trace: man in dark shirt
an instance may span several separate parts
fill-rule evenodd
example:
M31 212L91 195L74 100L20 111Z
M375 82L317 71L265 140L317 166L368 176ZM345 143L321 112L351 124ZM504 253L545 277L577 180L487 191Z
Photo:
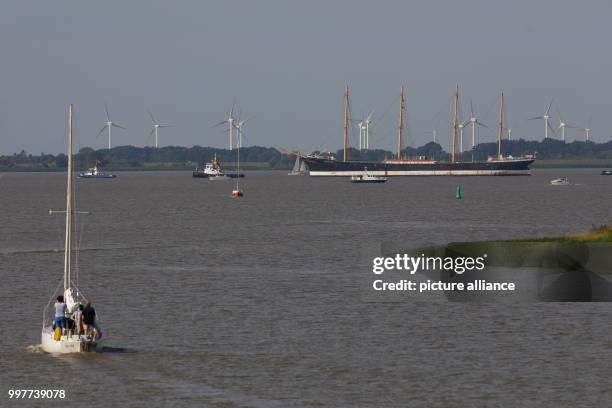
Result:
M95 319L96 315L95 308L92 307L90 300L87 300L86 305L82 312L82 320L84 332L88 335L91 335L93 330L95 327Z

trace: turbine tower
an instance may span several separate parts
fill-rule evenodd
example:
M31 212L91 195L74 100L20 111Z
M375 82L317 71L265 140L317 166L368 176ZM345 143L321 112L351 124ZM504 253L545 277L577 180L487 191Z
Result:
M425 134L431 134L433 138L433 143L437 143L437 135L438 131L437 130L439 126L439 120L440 122L439 118L436 122L435 127L430 131L426 131Z
M367 150L369 149L369 127L372 122L372 116L374 112L373 110L366 118L359 121L358 125L360 134L359 141L359 149L362 150L364 149Z
M585 139L587 142L590 141L590 132L591 130L590 125L592 117L589 117L586 127L577 129L585 132Z
M105 125L103 127L99 132L97 136L98 138L106 128L108 131L108 149L111 149L112 145L112 127L115 127L126 130L127 129L113 122L112 121L109 114L108 108L106 103L105 102L106 121Z
M470 117L465 123L464 121L464 125L467 123L471 124L471 133L472 141L471 148L474 149L475 145L475 129L476 125L481 126L487 128L487 126L478 120L474 112L472 101L470 101Z
M543 115L527 119L530 120L535 120L544 119L545 125L545 139L549 138L548 137L548 132L549 128L554 134L556 134L549 121L551 118L550 113L550 109L554 100L554 97L550 102L546 111Z
M575 128L577 127L568 125L563 119L558 107L557 108L557 112L559 116L559 125L558 129L560 129L561 130L562 140L564 142L566 141L565 136L565 130L566 128L571 129L577 129Z
M170 127L173 125L168 125L158 124L153 115L150 111L147 111L149 114L151 118L153 123L152 128L150 135L156 134L155 135L155 148L159 148L159 143L158 132L159 128L165 128Z
M234 118L235 100L232 105L231 111L228 114L228 118L220 122L213 126L213 128L216 127L220 126L226 123L228 124L229 128L228 133L229 131L229 150L231 151L233 148L233 129L237 127L235 123L236 122L236 118Z

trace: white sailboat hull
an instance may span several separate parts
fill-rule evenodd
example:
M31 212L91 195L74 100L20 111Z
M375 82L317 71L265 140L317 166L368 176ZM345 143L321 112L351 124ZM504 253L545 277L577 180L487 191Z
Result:
M70 336L62 335L59 341L53 340L53 330L51 326L47 326L42 329L41 338L41 347L45 352L53 354L70 354L95 351L100 348L101 341L97 341L94 345L87 336L73 335Z

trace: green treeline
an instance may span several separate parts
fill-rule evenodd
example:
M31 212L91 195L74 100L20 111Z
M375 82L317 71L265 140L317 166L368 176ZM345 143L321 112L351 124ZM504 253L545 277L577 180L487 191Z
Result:
M214 154L218 155L222 163L231 168L236 159L236 151L209 147L195 146L191 147L171 146L161 148L125 146L119 146L111 149L100 149L82 148L75 156L75 167L80 170L93 166L97 161L104 167L117 170L124 169L188 169L211 160ZM503 141L502 148L503 154L516 157L527 154L536 154L539 161L543 161L560 165L592 165L612 163L612 141L604 143L580 142L565 143L555 139L548 139L541 141L519 140ZM52 170L66 168L68 157L64 154L44 154L34 155L23 152L0 156L0 170L10 171L29 170ZM287 169L292 167L294 159L274 148L253 146L241 148L241 161L245 164L245 168L272 169ZM419 147L407 147L402 150L402 157L414 157L421 156L437 160L449 160L451 155L438 144L431 142ZM473 160L485 160L490 156L497 156L497 143L480 143L473 151L468 151L458 154L458 158L466 161ZM385 150L375 150L361 151L350 147L348 154L350 160L382 160L396 156L393 152ZM342 159L342 150L335 152L338 159Z

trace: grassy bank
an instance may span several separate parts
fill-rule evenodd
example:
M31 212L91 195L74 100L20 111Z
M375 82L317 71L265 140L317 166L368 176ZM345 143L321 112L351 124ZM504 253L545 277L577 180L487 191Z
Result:
M612 242L612 226L603 225L589 231L577 234L557 237L544 237L528 239L523 239L504 241L502 242L548 242L571 243L581 243Z
M135 163L132 162L128 163L110 163L102 169L107 172L128 171L155 171L174 170L191 171L196 168L196 163L190 162L153 162ZM9 167L0 166L0 172L66 172L66 167L47 166L35 164L20 164ZM274 167L266 162L240 162L241 170L285 170L285 168L280 168ZM231 171L236 169L236 163L228 162L230 163L223 163L223 169ZM81 168L74 171L83 171L87 169Z

